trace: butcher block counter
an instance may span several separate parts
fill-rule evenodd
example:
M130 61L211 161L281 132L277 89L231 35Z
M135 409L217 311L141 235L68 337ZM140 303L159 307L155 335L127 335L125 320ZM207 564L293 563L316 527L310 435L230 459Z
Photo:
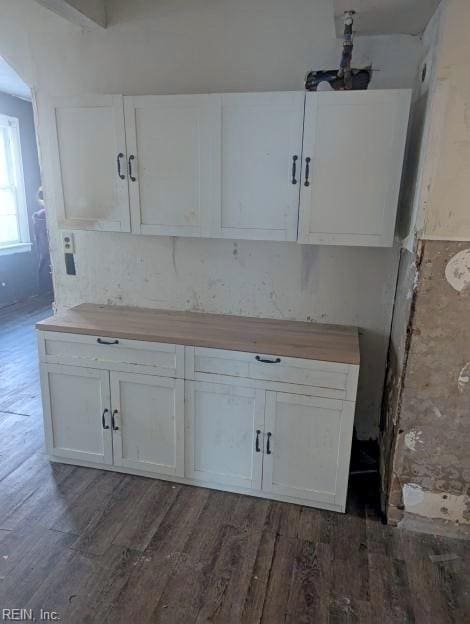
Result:
M146 476L345 512L351 446L360 359L358 328L312 323L223 315L90 304L85 303L37 323L46 446L50 460Z
M113 336L117 338L166 343L269 354L352 364L360 364L358 328L323 324L226 315L89 304L82 304L36 324L39 330L103 336Z

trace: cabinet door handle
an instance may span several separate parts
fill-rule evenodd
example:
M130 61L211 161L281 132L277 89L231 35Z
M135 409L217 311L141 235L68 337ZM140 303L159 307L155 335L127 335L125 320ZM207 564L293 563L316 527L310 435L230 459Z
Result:
M135 157L134 155L130 155L128 161L128 168L129 176L132 182L135 182L137 177L133 176L132 169L132 162L134 161Z
M259 441L259 437L261 433L261 431L260 430L256 430L256 437L255 448L257 453L261 452L260 451Z
M119 427L116 425L115 420L115 416L119 413L118 410L114 410L112 414L112 427L113 431L115 431L119 430Z
M125 176L121 171L121 159L124 158L124 155L121 151L117 156L117 170L119 178L123 180L124 178L125 180Z
M109 411L107 408L103 410L102 417L102 425L103 429L108 430L110 429L109 425L106 424L106 420L105 418L107 413L109 413Z
M266 454L268 455L272 454L271 453L270 439L272 435L272 433L270 432L267 433L267 437Z
M276 364L281 362L281 358L275 358L271 359L267 358L262 358L261 356L257 355L255 358L258 362L270 364Z
M107 341L100 338L97 338L97 343L103 345L114 345L119 344L119 340Z
M310 165L311 159L310 157L306 157L305 178L304 186L308 187L310 184L309 178L310 172Z
M292 179L291 181L293 185L297 184L296 173L296 161L298 160L298 156L296 155L295 154L292 158L293 163L292 164Z

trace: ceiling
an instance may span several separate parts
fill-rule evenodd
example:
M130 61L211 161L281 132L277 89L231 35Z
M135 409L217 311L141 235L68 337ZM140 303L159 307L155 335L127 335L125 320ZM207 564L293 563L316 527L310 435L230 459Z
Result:
M31 92L27 84L23 82L18 75L2 57L0 57L0 92L6 93L26 99L31 100Z
M416 35L422 33L440 2L440 0L334 0L336 29L337 35L341 37L344 27L342 18L344 11L352 9L356 11L354 30L358 35L389 34L396 33Z

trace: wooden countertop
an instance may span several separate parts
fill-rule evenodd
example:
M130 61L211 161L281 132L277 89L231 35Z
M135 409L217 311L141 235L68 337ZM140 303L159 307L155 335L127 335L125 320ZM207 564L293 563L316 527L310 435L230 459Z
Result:
M237 316L91 304L82 304L36 324L38 330L91 335L222 349L353 364L359 364L360 358L358 334L357 328L344 326Z

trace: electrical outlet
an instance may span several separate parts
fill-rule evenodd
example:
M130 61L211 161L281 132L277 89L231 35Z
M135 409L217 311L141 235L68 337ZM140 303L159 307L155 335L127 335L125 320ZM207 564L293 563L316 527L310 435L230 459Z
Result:
M67 254L75 254L74 239L73 234L70 232L63 232L62 234L62 238L63 252Z

